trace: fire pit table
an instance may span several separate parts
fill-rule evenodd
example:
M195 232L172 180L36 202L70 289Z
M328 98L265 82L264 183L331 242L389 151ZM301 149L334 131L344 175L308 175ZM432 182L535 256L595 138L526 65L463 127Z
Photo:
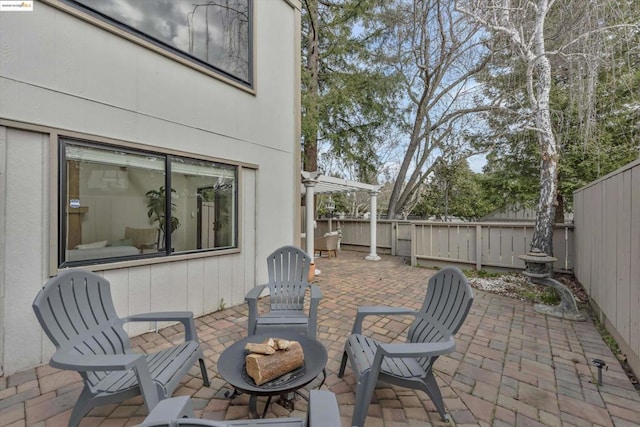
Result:
M241 393L246 393L250 396L249 403L250 415L254 418L258 418L257 407L257 396L268 396L262 416L265 416L272 397L276 395L282 395L294 392L307 385L322 373L324 378L318 388L322 386L326 378L325 367L328 359L327 352L323 345L315 339L308 336L293 332L271 332L249 336L233 344L224 350L220 356L217 365L218 372L224 380L234 388L234 392L228 397L232 398ZM304 362L303 366L270 381L258 386L247 373L245 365L245 357L248 353L244 350L247 343L261 343L269 338L279 338L299 342L303 350L304 356Z

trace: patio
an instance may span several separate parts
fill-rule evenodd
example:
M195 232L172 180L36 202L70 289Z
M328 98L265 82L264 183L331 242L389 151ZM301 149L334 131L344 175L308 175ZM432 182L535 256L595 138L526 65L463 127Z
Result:
M640 397L591 322L568 322L535 313L531 304L475 290L475 301L464 325L457 336L457 352L437 360L435 369L452 423L442 423L430 401L423 393L399 388L379 388L369 411L366 427L385 426L473 425L494 426L627 426L640 424ZM354 378L349 367L343 380L337 377L343 344L350 331L357 306L382 304L418 308L424 297L427 280L433 270L406 266L400 257L383 256L379 262L364 261L364 253L342 251L337 258L317 258L316 265L323 273L315 280L325 294L320 304L318 336L328 350L327 380L324 387L336 392L344 426L350 425L354 399ZM0 378L0 426L65 426L81 386L78 374L43 366ZM248 416L248 396L242 395L231 401L223 398L220 392L227 385L216 373L217 358L224 348L246 335L247 309L243 304L198 318L196 322L208 362L211 388L204 388L196 365L175 394L191 395L197 416L213 420L244 418ZM109 405L95 409L82 422L83 426L117 426L134 425L143 420L146 412L140 397L118 405ZM365 323L365 328L381 340L391 340L402 334L409 325L410 319L394 317ZM143 350L154 349L180 338L180 330L172 327L131 339L133 345ZM603 375L603 386L596 387L597 369L591 362L592 357L603 359L610 367ZM268 416L286 416L290 412L273 403ZM293 414L302 416L307 402L298 398ZM258 400L259 410L265 400Z

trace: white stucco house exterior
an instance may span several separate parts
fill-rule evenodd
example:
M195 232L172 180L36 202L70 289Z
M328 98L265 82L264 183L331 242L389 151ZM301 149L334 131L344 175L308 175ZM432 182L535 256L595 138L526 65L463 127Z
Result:
M190 310L197 316L243 302L247 291L267 278L265 258L274 248L300 241L300 149L299 140L300 0L229 0L220 8L218 2L107 0L43 0L28 2L29 10L0 10L0 376L46 363L54 349L38 324L30 305L44 282L63 268L86 268L105 276L111 282L115 307L120 315L167 310ZM148 331L155 325L145 324L128 331L133 335Z

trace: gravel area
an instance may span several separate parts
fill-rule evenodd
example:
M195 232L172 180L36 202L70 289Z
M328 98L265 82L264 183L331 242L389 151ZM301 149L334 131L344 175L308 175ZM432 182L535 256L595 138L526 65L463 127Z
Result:
M506 274L501 276L491 277L485 277L469 278L469 281L472 287L485 291L524 300L526 299L521 295L533 286L527 278L519 274Z
M534 302L541 302L543 294L549 294L549 288L545 286L533 284L523 275L516 272L488 277L469 277L469 281L472 287L489 292L498 294L518 299L523 301L528 300ZM562 274L557 274L554 278L570 289L579 305L583 305L587 303L588 299L583 287L570 275Z

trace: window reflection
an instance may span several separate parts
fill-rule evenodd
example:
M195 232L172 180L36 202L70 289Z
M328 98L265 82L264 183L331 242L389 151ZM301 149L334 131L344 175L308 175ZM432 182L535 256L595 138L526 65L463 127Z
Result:
M176 206L175 215L184 226L180 233L175 233L172 237L172 243L176 252L183 251L190 251L200 249L227 248L235 246L236 190L236 167L177 157L173 157L171 164L171 177L172 187L177 189Z
M142 254L157 253L159 249L159 228L157 223L151 222L147 214L148 208L145 194L149 188L158 188L165 183L165 162L162 157L80 144L66 143L64 147L65 168L63 200L65 228L64 259L68 262L85 262L90 260L136 256Z
M211 0L207 1L181 0L157 0L151 1L129 0L77 0L70 3L81 5L95 12L100 16L114 20L134 31L208 64L246 83L251 83L250 68L250 20L251 0Z
M61 221L60 261L66 265L79 265L150 256L167 256L173 253L232 248L237 247L237 167L216 162L144 152L63 138L61 142L61 172L60 207Z

